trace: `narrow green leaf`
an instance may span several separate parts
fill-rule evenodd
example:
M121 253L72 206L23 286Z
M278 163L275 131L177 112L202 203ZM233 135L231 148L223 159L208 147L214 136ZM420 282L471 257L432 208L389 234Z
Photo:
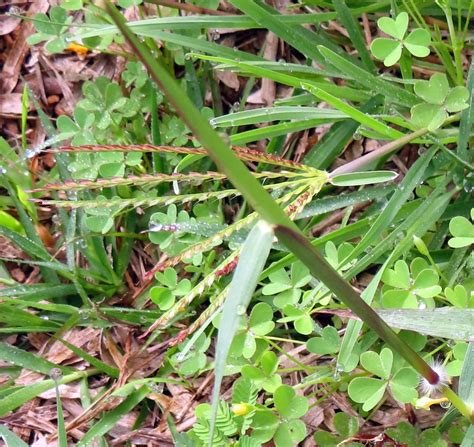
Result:
M359 54L363 64L368 71L372 73L376 72L376 67L366 46L360 25L355 19L351 12L351 10L347 5L345 0L333 0L333 5L340 21L349 34L350 40Z
M9 412L23 405L23 404L36 397L40 394L54 387L56 383L51 379L47 379L42 381L23 387L4 397L0 401L0 417L4 416ZM96 370L89 370L87 371L74 372L65 376L59 380L59 384L66 384L78 380L83 377L87 377L97 372Z
M85 351L79 348L63 339L59 338L57 339L62 343L69 349L77 355L85 360L97 369L97 370L102 371L111 377L118 378L119 376L119 370L109 365L93 356L89 354Z
M319 47L319 51L322 53L326 60L326 65L329 64L344 73L350 74L353 79L368 89L384 96L396 103L405 106L413 106L419 102L418 98L404 89L397 86L370 73L354 64L327 48Z
M21 367L47 375L50 373L53 368L57 368L66 373L72 373L73 368L61 366L44 359L39 356L5 343L0 343L0 359Z
M307 120L316 119L327 119L331 120L347 118L347 115L337 110L329 109L323 109L315 107L283 106L271 107L254 109L237 112L221 116L211 119L210 123L215 127L241 126L279 120L284 120L303 119Z
M76 447L86 447L90 445L95 438L105 435L109 431L116 425L121 418L129 414L147 395L150 391L148 387L144 386L131 394L120 404L111 411L107 412L97 423L95 423L76 445Z
M24 442L15 434L9 430L4 424L0 425L0 438L5 442L5 446L8 447L28 447L28 445Z
M227 356L241 317L245 312L253 294L273 243L274 234L270 226L261 220L252 229L243 245L236 270L232 279L227 297L222 310L222 315L219 325L215 362L215 375L212 402L211 433L210 439L213 439L212 433L214 429L219 401L219 393L224 371Z
M436 337L447 338L453 340L459 340L468 341L472 335L472 330L474 318L474 309L460 309L452 307L444 307L446 308L426 309L407 309L377 310L377 313L392 327L399 329L409 330Z
M399 175L395 172L391 171L370 171L366 172L356 172L344 174L336 175L332 177L330 181L333 185L338 186L354 186L372 184L380 183L390 181L395 179Z
M327 169L344 150L349 141L352 139L360 124L356 121L351 119L334 124L321 140L316 143L305 156L303 160L305 164L318 169ZM377 95L372 98L360 108L361 112L369 114L375 111L380 104L383 98L381 95Z
M459 380L459 397L468 403L473 404L474 402L474 343L471 338L464 360L463 366ZM471 334L472 332L472 320L471 322Z

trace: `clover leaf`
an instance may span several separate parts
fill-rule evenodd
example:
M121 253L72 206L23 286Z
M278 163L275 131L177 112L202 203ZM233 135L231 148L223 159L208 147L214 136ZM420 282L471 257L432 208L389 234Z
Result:
M419 28L415 29L405 38L408 27L409 18L407 12L401 12L395 19L384 17L380 18L377 23L380 30L394 39L382 37L374 39L371 46L371 53L378 59L383 60L385 66L389 67L398 62L402 54L404 48L415 57L426 57L430 54L429 46L431 42L431 35L427 30Z
M274 296L273 303L277 308L282 309L288 305L293 305L297 303L301 297L302 291L301 289L311 281L311 276L308 269L299 262L292 264L290 275L284 268L270 274L269 278L271 282L263 287L262 294L268 296Z
M417 80L414 85L414 90L417 95L425 101L412 107L411 112L412 123L419 128L427 127L429 131L434 131L440 127L448 117L448 113L456 113L468 107L467 101L469 97L469 93L466 87L462 86L458 86L450 88L448 80L444 73L436 73L428 80Z
M306 347L309 352L320 355L334 354L338 353L341 345L341 341L337 329L332 326L325 326L322 330L320 335L309 339L307 342ZM348 359L346 364L341 365L345 372L351 372L357 365L359 360L360 346L357 342L354 346L353 350Z
M157 272L154 277L160 282L161 286L155 286L150 289L150 299L162 310L167 310L173 306L177 297L186 295L192 288L191 282L187 279L178 280L177 272L172 268L168 268L163 272Z
M314 434L314 438L318 446L323 447L335 447L342 445L349 447L362 447L362 444L358 443L347 443L347 441L355 436L359 430L359 423L357 417L350 416L342 412L338 412L334 417L332 422L338 434L334 434L324 431L319 431Z
M266 408L259 409L255 414L252 424L252 437L261 442L268 442L272 437L276 447L288 447L298 445L306 436L306 425L299 418L305 415L308 410L308 400L306 397L297 395L295 391L291 386L285 385L281 385L273 392L275 407L278 412L280 417L276 415L270 410Z
M446 364L446 371L449 376L460 376L463 366L466 353L468 348L468 344L464 342L460 342L453 345L452 352L453 360Z
M150 231L148 234L150 241L160 246L160 249L170 256L176 255L189 245L199 241L199 236L185 232L169 231L162 230L164 231ZM194 218L190 217L186 211L182 210L178 212L176 205L173 204L168 206L166 214L162 212L155 212L150 218L150 224L159 224L165 226L171 226L177 224L196 222Z
M207 362L207 357L205 353L209 347L211 340L206 334L201 334L197 339L190 349L189 349L184 357L181 355L182 350L186 348L187 343L181 343L178 347L179 352L175 353L170 359L170 362L177 371L186 376L193 375L204 368Z
M389 389L394 398L399 401L405 403L413 401L418 395L416 389L418 382L418 376L414 370L408 367L404 367L395 371L393 360L393 354L391 350L387 348L383 348L380 354L370 351L364 352L360 357L360 362L364 369L378 377L357 377L350 382L348 389L348 393L352 400L363 404L361 408L365 411L369 411L376 406L383 397L387 389Z
M263 388L267 392L273 392L282 384L282 380L280 375L276 374L279 362L279 359L273 351L266 351L261 357L258 364L259 367L251 365L244 365L241 370L242 377L251 380L254 385L259 389Z
M38 32L28 37L27 41L31 46L41 42L46 41L45 48L49 53L60 53L68 47L66 31L68 27L72 22L73 18L68 16L66 9L59 6L53 6L49 12L49 16L44 13L36 13L33 19L34 27Z
M395 441L409 447L427 446L434 447L447 447L447 443L442 439L439 431L433 428L424 430L420 433L414 426L407 422L403 421L404 422L399 422L395 428L390 428L386 430L387 435Z
M458 284L453 288L448 287L443 291L448 301L454 306L460 308L470 308L474 307L474 294L471 294L471 296L468 296L468 292L464 286Z
M382 290L383 294L382 298L382 302L385 307L392 308L418 308L418 298L424 299L424 304L433 305L432 298L440 293L442 289L439 285L439 275L434 269L430 268L425 260L421 258L416 258L411 264L409 268L405 261L400 260L396 262L393 269L387 269L382 276L382 280L385 285Z
M256 337L263 336L271 332L275 326L273 319L273 311L270 305L262 302L254 306L250 314L249 318L243 317L240 323L240 327L232 343L230 355L234 357L242 356L247 359L251 358L255 353L257 349L257 342Z
M454 237L448 241L448 245L453 248L457 248L466 247L474 243L474 224L468 221L469 220L462 216L457 216L450 220L449 227L450 232ZM471 220L474 221L474 207L471 211Z

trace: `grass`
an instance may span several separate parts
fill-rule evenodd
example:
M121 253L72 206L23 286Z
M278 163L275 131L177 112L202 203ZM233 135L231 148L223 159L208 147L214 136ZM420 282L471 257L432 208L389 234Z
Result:
M434 2L369 2L363 7L349 0L310 2L296 14L283 14L264 3L235 0L233 14L222 16L222 25L239 35L274 33L285 46L288 62L268 61L248 43L234 49L205 38L216 17L183 14L175 17L167 8L158 9L163 17L147 18L147 9L137 6L142 19L127 25L120 12L107 2L107 11L88 4L84 21L70 29L67 13L59 10L31 18L38 32L31 40L59 52L79 37L88 48L106 51L112 37L128 42L119 51L130 59L121 76L121 87L104 78L85 83L73 117L59 117L54 125L25 87L23 97L24 112L32 100L55 148L28 148L23 112L21 143L17 153L5 140L0 141L5 219L0 221L0 234L30 257L41 278L25 285L8 275L14 263L26 272L27 264L21 259L4 258L3 287L0 291L0 332L21 337L0 344L0 359L5 363L0 414L14 416L20 407L48 390L56 389L57 430L47 435L64 446L81 429L78 445L113 441L112 429L129 415L126 441L169 427L163 438L181 445L226 445L259 446L271 440L278 446L299 445L307 436L328 447L346 441L361 446L367 430L409 445L426 442L467 446L472 435L472 400L467 391L472 380L469 328L473 317L471 233L472 133L472 66L463 65L461 56L473 52L465 38L469 7L458 1L456 7L437 7ZM376 19L407 11L410 27L428 30L432 38L429 62L403 49L399 64L387 69L372 53L366 39L379 33ZM247 107L243 98L236 108L213 77L214 71L229 72L247 86L244 98L265 79L292 93L266 107ZM375 413L406 404L420 413L448 400L451 410L436 409L439 424L426 430L393 419L390 431L377 426ZM319 405L328 405L331 393L341 393L357 418L337 417L311 432L303 416ZM447 94L436 103L417 94L421 80L446 72ZM193 412L190 400L182 414L173 409L173 390L195 390L202 381L213 384L213 392L203 391ZM18 168L46 152L55 155L58 169L18 177ZM82 414L72 418L59 386L80 381ZM53 346L65 346L81 368L57 360ZM72 336L89 332L100 338L101 350ZM45 335L45 348L37 352L27 336L37 332ZM26 384L18 379L26 369L41 374L42 381ZM22 444L7 423L0 436ZM267 152L237 146L256 142L267 147ZM60 234L52 246L41 227ZM58 216L45 224L40 213L49 209ZM301 142L313 133L316 137L302 149ZM70 140L72 145L57 148L57 142ZM183 416L195 421L183 429ZM358 144L365 148L364 156L356 153ZM97 394L91 384L102 381ZM420 374L425 387L417 389Z

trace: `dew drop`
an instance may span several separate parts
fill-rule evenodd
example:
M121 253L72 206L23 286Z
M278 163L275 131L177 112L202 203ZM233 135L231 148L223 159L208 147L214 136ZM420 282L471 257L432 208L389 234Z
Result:
M238 305L240 306L237 306L237 315L244 315L246 311L246 307L242 305Z
M49 374L51 378L55 381L59 380L62 376L62 374L61 369L57 368L52 368Z
M21 13L21 9L15 6L11 6L8 11L7 15L20 15Z
M2 175L6 174L7 170L2 166L0 166L0 175Z
M440 405L442 408L446 409L450 408L451 404L449 401L445 401L447 402L441 402Z
M34 149L27 149L24 154L24 156L26 159L30 159L37 155L38 152Z

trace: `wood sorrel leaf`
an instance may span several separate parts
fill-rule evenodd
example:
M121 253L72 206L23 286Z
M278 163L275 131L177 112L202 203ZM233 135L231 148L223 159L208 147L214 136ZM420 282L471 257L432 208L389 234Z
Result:
M394 19L387 17L381 17L377 22L379 28L385 33L397 39L402 40L407 30L409 18L407 12L402 12Z
M378 59L383 60L385 66L389 67L397 63L401 56L402 50L402 44L396 40L385 38L375 38L371 45L371 51L374 56Z
M442 73L436 73L428 80L418 80L415 82L414 89L415 93L425 101L431 104L442 105L447 97L449 90L449 84L446 75Z
M376 375L387 380L390 376L391 371L393 362L393 354L391 350L387 348L383 348L380 354L375 353L377 352L370 351L364 352L360 357L360 361L362 365L367 371L371 372Z
M451 113L455 113L465 109L468 107L467 101L469 97L469 92L467 88L463 86L457 86L450 91L447 96L445 102L445 107L447 111Z
M431 35L428 31L424 29L419 28L412 31L404 41L403 43L405 47L413 56L420 57L427 57L430 53L429 46L431 42Z
M351 381L348 388L348 394L352 400L359 403L363 403L362 407L364 411L369 411L374 408L383 396L387 386L387 383L383 380L374 378L362 377L358 377Z
M391 171L371 171L367 172L356 172L336 175L329 180L333 185L340 186L359 186L363 185L380 183L390 181L398 177L398 173Z
M308 398L296 394L295 390L290 386L286 385L282 385L276 389L274 393L274 398L275 406L280 414L286 419L297 419L303 416L308 411Z

